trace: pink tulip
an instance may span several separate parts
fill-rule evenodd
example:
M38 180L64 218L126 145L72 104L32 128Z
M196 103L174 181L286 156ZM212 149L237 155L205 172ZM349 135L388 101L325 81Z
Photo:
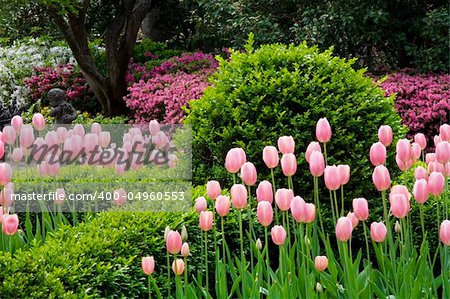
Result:
M439 232L440 234L440 238L442 242L445 246L450 246L450 222L449 220L445 220L441 223Z
M270 203L274 202L273 201L273 193L272 184L268 181L261 181L258 186L256 190L256 193L258 202L263 201L267 201Z
M5 147L3 142L1 140L0 142L0 159L2 159L4 155L5 151Z
M397 193L402 194L405 196L408 201L410 201L411 197L411 195L408 190L406 186L402 185L396 185L391 188L390 196Z
M73 135L77 135L81 137L82 138L84 138L85 134L85 130L83 126L84 125L78 124L77 124L73 127L72 131L73 129Z
M37 131L40 131L44 130L46 122L44 117L43 115L39 113L35 113L32 118L32 123L34 127Z
M275 194L275 200L278 207L281 211L286 211L290 209L291 202L294 197L294 192L290 189L278 189Z
M412 165L412 159L406 161L400 160L402 159L398 156L400 155L396 155L396 162L400 170L405 171L407 171Z
M208 182L206 186L206 189L208 197L212 199L216 199L221 193L221 189L220 185L218 181L213 180Z
M21 129L23 125L23 120L21 116L15 115L11 120L11 124L12 126L18 134L21 132Z
M198 197L195 201L195 208L196 212L200 213L202 211L206 211L207 207L207 203L205 198L202 196L200 197Z
M317 122L316 129L316 136L317 140L323 143L326 143L330 141L332 134L331 126L326 118L322 118Z
M377 142L372 145L370 149L370 160L372 164L372 165L377 166L385 164L386 160L386 147L381 142Z
M2 131L0 131L0 141L4 143L6 143L6 138Z
M97 135L99 135L102 130L102 128L100 124L96 123L92 123L91 126L91 133L93 133Z
M347 242L350 238L352 234L353 228L352 223L350 219L346 217L340 217L337 222L336 227L336 239L342 242Z
M295 146L295 142L292 136L283 136L278 139L278 147L281 153L284 154L290 154L294 153Z
M416 181L413 188L413 193L414 197L417 202L422 204L426 202L428 199L428 184L426 180L424 179L418 179L420 180L416 180Z
M306 202L300 196L296 196L292 199L290 208L293 218L298 222L302 222L302 220L304 220L305 208Z
M305 154L305 158L308 163L310 162L310 157L313 151L316 151L321 152L321 147L319 143L317 142L311 142L308 146L306 151Z
M109 132L104 131L99 133L98 141L99 139L99 144L102 148L106 148L110 144L111 138L110 132Z
M266 146L263 150L263 160L267 167L270 169L276 168L278 166L279 160L278 150L273 146Z
M450 162L449 163L448 161L444 167L445 172L445 176L450 177Z
M7 163L0 163L0 186L4 186L10 183L12 175L12 170L11 166Z
M173 261L172 265L172 269L175 274L175 275L180 276L183 274L185 266L184 261L181 259L177 259Z
M12 160L17 163L21 161L24 155L23 150L20 148L15 148L12 153Z
M420 159L421 153L422 150L420 145L418 143L414 142L413 144L412 142L412 160L414 161L418 161L416 160Z
M341 182L340 180L340 182L341 186L345 185L349 182L350 176L350 166L346 165L339 165L337 166Z
M356 228L358 226L359 222L358 218L357 218L353 212L349 212L346 217L351 221L353 229L354 228Z
M159 131L156 135L152 137L152 143L155 145L156 149L161 149L165 147L169 142L169 139L165 133L161 131ZM134 137L133 136L133 141L135 141ZM140 136L139 134L138 136Z
M179 253L181 250L182 243L182 239L180 233L177 231L170 230L167 235L166 240L166 249L169 253L174 255ZM207 212L203 212L201 213L205 213Z
M127 194L125 190L122 188L120 188L114 191L114 193L113 204L117 206L123 206L126 202L127 198Z
M286 238L286 231L283 226L277 225L275 225L271 230L271 234L272 240L275 244L279 246L283 244Z
M216 200L215 204L215 208L219 216L224 217L228 215L230 211L230 200L228 196L219 195Z
M207 231L211 230L213 223L213 215L211 211L201 211L199 217L199 223L201 230L206 231ZM180 245L181 247L181 244Z
M322 153L317 151L314 151L311 153L309 167L311 174L315 177L319 177L323 175L325 167L325 162L324 157Z
M370 231L371 237L375 243L376 242L379 243L384 242L385 238L386 238L387 230L385 224L381 222L373 222L372 224L371 222Z
M411 154L412 150L411 145L409 140L405 139L401 139L399 140L398 140L396 148L397 155L400 160L405 162L410 160L412 155Z
M54 131L50 131L46 133L45 138L45 142L48 146L50 148L59 143L59 141L57 133Z
M190 252L189 244L185 242L185 243L182 244L181 251L181 255L186 258L187 257L189 256Z
M98 147L98 137L97 135L92 133L89 133L85 135L84 142L84 149L85 153L89 153L93 152L96 147L97 145Z
M152 120L151 122L150 120L149 127L150 135L152 136L156 136L156 135L160 130L160 125L157 120Z
M433 172L429 175L428 184L428 190L431 195L436 196L440 196L443 192L445 184L445 179L442 173L438 172Z
M354 198L352 204L355 216L359 219L357 220L363 221L367 220L367 219L369 215L368 203L366 199L362 198Z
M2 225L2 231L7 235L13 235L17 232L19 224L19 219L17 214L10 214L12 215L5 214L4 216L3 214Z
M450 161L450 142L445 141L441 141L443 142L438 143L435 150L436 155L436 159L439 163L444 164L445 164Z
M13 145L15 143L17 135L16 132L12 126L5 126L3 129L3 135L5 139L5 143L9 145Z
M442 125L441 125L439 130L440 134L442 140L449 142L450 142L450 125L448 124L444 124Z
M378 131L378 136L379 140L383 145L387 147L392 143L393 137L392 129L390 126L386 125L382 126L381 126Z
M233 206L237 209L244 209L247 205L247 196L248 196L246 187L244 185L240 184L237 184L233 185L230 191Z
M437 144L441 142L442 141L443 141L441 137L439 135L435 135L437 136L434 136L433 141L434 141L434 145L437 146Z
M68 137L68 132L66 128L64 127L58 127L56 131L58 138L58 143L60 144L64 143L64 142Z
M427 142L425 135L421 133L417 133L414 137L414 142L420 145L421 150L424 150L426 148Z
M332 166L328 166L325 168L324 175L325 183L326 187L330 190L335 190L339 189L341 180L340 175L338 168L334 165Z
M428 165L428 169L429 173L435 172L439 172L444 174L445 172L445 166L442 164L438 162L430 162Z
M436 157L435 153L427 153L425 156L426 164L429 164L430 162L434 162L436 161Z
M395 217L400 219L405 217L408 215L410 208L410 203L409 201L404 194L398 193L393 193L395 194L391 194L389 199L390 201L390 206L391 204L390 210Z
M322 272L327 269L328 263L328 258L325 256L316 256L315 259L315 267L318 272Z
M142 260L141 265L142 263L142 268L143 272L147 275L149 275L153 274L155 266L155 262L153 256L149 256L151 257L143 257Z
M255 185L257 180L257 172L255 167L253 163L249 162L247 162L243 164L241 168L241 177L243 181L246 185L251 186Z
M262 201L258 203L257 208L257 215L258 221L262 226L266 227L270 225L272 223L273 219L273 210L272 206L269 202L265 201Z
M228 172L233 173L237 173L246 161L245 153L242 149L238 148L234 148L229 150L226 156L225 162L225 166Z
M12 205L13 201L14 189L14 185L11 183L10 183L6 185L5 186L3 190L4 191L0 191L0 206L3 206L3 208L8 208ZM0 207L0 212L2 209L2 207ZM1 211L0 213L0 218L1 216Z
M372 177L373 182L378 191L385 191L385 190L389 189L391 183L390 176L388 169L385 166L382 165L375 167Z
M414 176L416 180L418 180L423 179L428 180L428 176L427 171L426 169L420 166L419 166L415 168L414 172Z
M297 161L295 155L291 153L287 153L289 154L283 154L281 161L281 167L284 175L287 176L292 176L296 173L297 169Z

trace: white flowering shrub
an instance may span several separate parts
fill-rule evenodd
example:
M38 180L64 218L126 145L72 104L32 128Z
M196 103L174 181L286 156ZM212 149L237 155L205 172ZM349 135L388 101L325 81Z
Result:
M24 78L32 76L34 67L52 66L60 64L76 63L69 48L62 46L52 46L50 42L39 39L28 39L30 40L16 42L11 46L5 46L0 45L0 104L3 108L14 104L20 106L26 103L29 94L29 90L24 83Z

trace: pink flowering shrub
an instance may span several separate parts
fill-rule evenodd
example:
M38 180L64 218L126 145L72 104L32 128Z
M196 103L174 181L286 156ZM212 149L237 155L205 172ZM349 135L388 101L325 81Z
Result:
M205 88L210 84L207 81L207 73L203 72L194 74L189 74L182 72L173 75L169 74L163 75L159 75L147 81L142 80L128 88L129 93L125 98L127 105L134 113L135 123L147 122L153 119L156 119L164 123L174 124L179 123L184 115L184 111L181 108L187 104L189 100L196 99L201 97Z
M77 106L82 105L92 98L93 94L80 71L76 69L73 64L69 64L61 65L61 64L54 67L36 67L34 70L34 74L30 77L25 79L24 82L30 90L32 100L36 101L47 97L47 92L53 88L60 88L66 90L67 99L78 104Z
M389 76L389 78L380 85L385 91L386 95L397 94L395 105L396 110L402 118L403 122L409 129L408 137L411 138L418 132L424 133L427 136L429 144L433 145L432 138L439 133L439 125L449 122L450 106L450 75L446 74L439 75L435 74L422 75L413 73L409 70L406 70Z

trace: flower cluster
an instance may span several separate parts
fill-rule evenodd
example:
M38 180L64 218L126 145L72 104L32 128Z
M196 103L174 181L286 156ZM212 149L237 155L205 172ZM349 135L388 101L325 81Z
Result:
M59 64L55 67L37 67L34 69L34 73L30 78L26 78L24 81L30 90L32 100L38 100L44 98L52 88L60 88L66 90L66 95L69 100L73 100L77 99L84 100L87 95L91 92L84 78L80 72L76 70L75 65L71 64Z
M446 74L440 75L422 75L416 74L406 71L394 74L381 84L387 95L396 93L397 97L395 105L396 109L402 118L404 123L409 129L409 138L420 132L425 134L429 140L438 133L440 124L449 122L450 100L450 75Z

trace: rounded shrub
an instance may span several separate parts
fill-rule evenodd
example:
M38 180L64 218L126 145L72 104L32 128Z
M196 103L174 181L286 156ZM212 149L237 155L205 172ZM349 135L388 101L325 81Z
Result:
M332 50L321 52L315 47L309 47L304 43L297 46L276 44L262 46L254 51L251 38L244 52L232 52L229 61L220 58L218 72L212 76L212 86L206 89L201 99L190 102L189 114L185 122L193 126L194 176L194 184L200 184L209 179L230 180L231 176L227 174L223 165L227 151L234 146L243 147L247 154L247 159L256 165L260 180L268 179L270 173L262 161L262 153L264 146L277 144L277 139L283 135L292 135L296 143L295 152L299 164L297 174L293 177L295 192L302 196L309 196L312 192L312 180L304 155L306 148L310 142L315 140L315 126L319 118L326 117L332 125L333 137L326 147L329 154L328 164L349 164L351 168L351 181L344 189L353 192L345 198L352 196L376 197L371 179L372 169L368 159L370 146L377 141L377 130L382 125L391 125L396 139L403 136L404 132L400 117L394 112L393 97L385 97L382 90L373 84L371 78L363 76L365 70L356 70L351 67L355 60L348 61L332 55ZM390 150L389 165L392 172L397 170L392 156L396 150ZM277 172L277 178L283 178L281 173Z

